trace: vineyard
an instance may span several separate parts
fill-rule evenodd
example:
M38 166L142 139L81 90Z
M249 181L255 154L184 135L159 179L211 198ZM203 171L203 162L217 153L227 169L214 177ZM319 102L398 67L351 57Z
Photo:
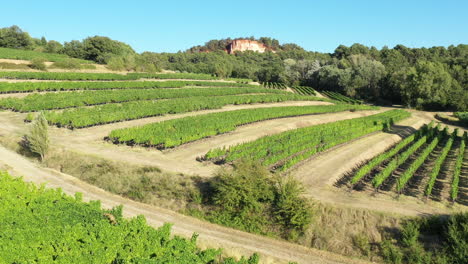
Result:
M245 95L246 94L288 94L278 90L273 90L262 88L214 88L192 88L170 89L148 89L144 90L138 89L129 89L110 91L89 91L58 93L32 94L20 99L18 98L8 98L0 100L0 108L23 112L57 109L112 103L146 100L168 99L207 96L205 97L214 96Z
M291 88L294 92L299 94L302 95L310 95L315 96L316 94L315 90L313 88L306 86L292 86Z
M95 82L30 82L12 83L0 82L0 93L10 93L33 92L56 91L92 90L128 89L136 89L171 88L178 88L194 86L203 87L247 87L258 88L258 86L241 83L235 83L206 81L178 80L176 81L129 81L109 82L105 81Z
M0 78L11 79L19 79L58 80L104 80L102 81L111 80L136 80L144 78L147 79L183 79L206 80L215 80L219 79L218 77L206 74L182 73L130 73L126 74L108 73L90 73L68 72L0 72ZM246 82L246 79L240 79L239 82Z
M447 200L464 204L468 204L468 195L466 181L461 182L460 178L466 179L468 175L466 164L468 154L466 150L467 136L466 131L462 135L456 128L452 133L448 133L448 128L441 129L440 124L435 127L432 122L414 133L408 136L385 152L375 157L350 173L344 176L343 180L349 179L348 185L355 190L367 190L375 192L391 192L440 201Z
M266 88L272 89L276 89L283 90L287 88L287 87L284 83L272 82L262 82L261 85Z
M93 107L82 107L74 108L62 111L49 111L44 113L50 124L56 125L60 127L75 128L81 128L109 123L162 115L221 108L227 105L235 105L261 103L268 103L288 101L315 101L319 99L308 96L307 97L291 94L267 94L265 95L242 95L220 96L207 97L203 96L196 97L192 97L188 100L184 98L179 98L167 100L163 100L151 101L152 100L127 102L118 104L114 103L110 104L100 105ZM35 116L31 114L26 117L26 121L31 121Z
M371 133L387 129L395 122L402 120L410 116L408 112L401 110L393 110L365 117L351 119L302 128L293 130L270 136L266 136L254 141L226 148L216 148L209 151L203 158L218 163L227 163L244 158L247 158L260 161L264 165L275 171L284 171L292 167L300 162L309 158L318 153L322 152L340 144L350 141Z
M126 219L122 217L122 207L117 207L110 210L102 210L99 200L88 203L82 202L81 194L77 193L74 197L66 195L59 189L47 189L23 182L21 178L14 178L6 173L0 171L0 252L0 262L5 263L40 263L190 263L198 264L205 263L253 264L258 262L258 256L254 255L248 259L243 258L239 261L229 258L222 258L220 249L209 249L201 250L196 246L197 234L193 235L191 239L171 236L171 226L167 224L157 229L148 226L144 217L140 216L132 219Z
M109 139L116 143L136 144L151 147L156 147L160 149L173 147L203 138L229 132L234 130L239 126L255 122L276 118L288 117L324 113L330 113L351 110L369 110L376 109L375 107L367 106L337 105L331 105L329 106L312 106L290 107L279 107L255 109L249 109L216 113L170 120L138 127L115 130L110 133Z
M322 91L321 93L329 98L340 102L352 104L362 104L362 101L350 98L343 95L339 93L330 91Z

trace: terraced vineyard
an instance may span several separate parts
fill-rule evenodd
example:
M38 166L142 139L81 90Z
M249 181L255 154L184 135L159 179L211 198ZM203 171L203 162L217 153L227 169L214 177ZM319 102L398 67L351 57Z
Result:
M375 107L367 106L337 105L332 105L328 106L312 106L290 107L280 107L240 110L209 114L199 116L170 120L158 123L150 124L144 126L115 130L110 133L109 139L116 143L137 144L162 149L176 146L203 138L220 134L235 130L236 127L255 122L276 118L325 113L329 113L350 110L369 110L376 109Z
M11 79L24 79L53 80L135 80L144 78L153 79L184 79L207 80L216 80L220 78L211 75L205 74L183 73L130 73L126 74L108 73L90 73L68 72L0 72L0 78ZM243 79L238 82L245 82L250 80Z
M354 104L362 104L362 101L350 98L343 95L339 93L330 91L321 91L322 94L325 95L331 99L341 102L345 103Z
M459 199L460 177L468 177L467 171L462 169L467 160L466 150L467 132L461 133L456 129L450 134L446 126L442 131L440 124L435 128L432 123L424 126L389 149L357 168L352 172L343 177L348 180L348 186L356 190L367 190L375 192L393 192L423 198L428 198L439 201L451 201L466 204L466 199ZM463 186L463 197L466 197L468 189Z
M30 82L12 83L0 82L0 93L9 93L32 92L55 91L91 90L129 89L134 89L138 88L141 89L164 88L178 88L194 86L209 87L247 87L258 88L258 86L241 83L216 82L184 80L180 80L176 81L143 81L139 82L131 81L118 81L120 82L113 81L109 82L105 81L95 82Z
M315 96L316 94L315 90L313 88L306 86L292 86L291 89L296 93L303 95L310 95Z
M50 124L56 125L60 127L77 128L81 128L109 123L167 114L171 114L212 109L218 109L227 105L233 105L260 103L266 103L290 101L315 101L315 98L306 97L289 94L269 94L265 95L240 95L204 97L206 96L191 97L189 101L185 98L180 98L165 100L154 101L150 100L129 102L118 104L114 103L91 107L80 107L62 111L50 111L44 113ZM31 121L35 116L31 114L26 117L26 121Z
M232 88L228 89L224 88L182 88L180 89L126 89L111 91L87 91L60 93L32 94L20 99L16 98L8 98L0 100L0 108L23 112L27 112L44 110L59 109L74 107L123 102L147 100L168 99L180 98L197 97L240 95L253 94L288 94L278 90L273 90L262 88Z
M177 236L171 237L171 225L167 224L157 229L150 227L142 215L132 219L126 219L122 217L122 207L117 207L110 210L105 210L101 208L100 200L87 203L82 202L82 194L78 193L73 197L66 195L59 189L46 189L29 183L25 183L22 179L13 177L4 172L0 171L0 223L1 227L0 236L1 259L3 263L32 263L31 261L47 263L137 263L202 263L221 263L238 264L258 263L258 255L238 261L231 258L223 258L219 249L208 249L202 250L197 247L197 234L193 235L191 239L187 239Z
M262 82L261 85L266 88L273 89L278 89L283 90L287 88L287 87L284 83L272 82Z
M226 148L217 148L213 149L206 154L204 159L219 163L232 162L244 158L248 158L261 161L262 164L269 167L275 171L284 171L292 167L298 163L309 158L315 154L331 148L335 146L389 127L393 123L411 116L408 112L401 110L392 110L386 112L366 117L352 119L297 129L275 135L263 137L254 141Z

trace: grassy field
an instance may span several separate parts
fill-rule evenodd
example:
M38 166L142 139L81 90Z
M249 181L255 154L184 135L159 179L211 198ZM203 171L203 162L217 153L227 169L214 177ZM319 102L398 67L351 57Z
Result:
M0 59L7 59L26 60L43 59L46 61L55 62L67 60L71 59L69 56L62 54L47 53L27 50L23 50L6 48L0 48ZM77 59L73 59L80 63L86 64L93 63L89 61Z

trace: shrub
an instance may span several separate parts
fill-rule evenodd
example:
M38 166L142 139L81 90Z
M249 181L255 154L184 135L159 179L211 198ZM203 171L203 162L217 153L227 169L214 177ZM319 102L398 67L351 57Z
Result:
M32 60L30 66L33 69L38 69L36 70L46 71L46 65L44 64L45 60L41 58L36 58Z
M382 255L386 263L399 264L401 264L403 260L403 254L400 249L396 246L392 244L393 243L389 240L384 240L381 244L380 246Z
M65 60L54 62L52 65L53 68L68 69L81 69L82 67L78 60L70 59L65 59Z
M300 196L304 191L303 187L298 181L291 177L284 178L279 178L277 182L276 188L275 211L274 213L278 221L284 226L293 230L302 231L311 223L311 207L307 200Z
M274 198L273 185L268 171L257 162L243 160L235 164L234 170L230 171L226 170L220 171L215 177L212 183L212 186L214 191L213 200L214 204L221 206L225 210L229 212L257 211L262 207L262 203L267 202L271 202Z
M43 113L41 112L32 123L30 129L29 133L25 137L25 144L31 152L39 154L42 162L49 149L49 144L48 125L47 121Z

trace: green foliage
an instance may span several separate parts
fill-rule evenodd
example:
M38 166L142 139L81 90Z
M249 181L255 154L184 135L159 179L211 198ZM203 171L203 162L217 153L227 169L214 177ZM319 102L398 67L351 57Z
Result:
M356 172L351 179L351 184L355 184L358 183L361 179L373 170L374 168L395 155L402 149L414 141L416 137L416 136L415 132L413 134L409 136L401 141L390 150L383 153L377 156L369 161L357 171Z
M431 195L433 187L438 176L441 168L448 154L452 147L455 135L454 135L448 139L441 153L436 160L434 164L429 177L430 177L428 183L426 187L425 194L427 196Z
M0 72L0 77L10 79L29 79L52 80L137 80L142 78L157 79L172 79L215 80L220 78L205 74L181 73L130 73L126 74L108 73L90 73L68 72Z
M462 138L455 163L454 171L453 175L453 179L451 187L451 197L452 201L454 201L458 198L459 184L462 167L465 154L466 142L466 138Z
M352 104L362 104L362 101L353 99L345 96L339 93L334 92L330 91L322 91L321 93L332 99L337 101L340 102Z
M58 109L91 105L146 100L168 99L179 98L184 98L202 96L220 96L254 94L286 94L288 93L260 88L213 88L208 89L204 88L159 89L124 89L112 91L107 90L99 91L86 91L61 93L32 94L22 98L12 98L0 99L0 107L22 112Z
M0 47L6 48L25 49L30 49L34 46L33 41L29 34L27 32L23 32L18 26L14 25L10 27L0 28Z
M397 236L397 243L393 243L389 240L384 240L380 245L381 249L381 253L386 263L424 264L428 263L437 264L458 264L465 263L468 256L468 213L456 213L448 216L434 216L428 219L420 218L407 220L400 231L400 236ZM425 237L431 237L431 242L423 238ZM441 243L434 244L432 241L441 241ZM429 243L428 247L423 243Z
M135 82L131 81L109 82L102 81L98 82L26 82L16 83L0 82L0 93L34 92L35 91L59 91L82 90L97 90L120 89L134 89L138 88L142 89L161 88L181 88L187 86L219 87L245 87L258 88L258 86L239 83L215 82L188 80L183 80L179 81L159 81L157 82L153 81Z
M54 124L58 126L73 128L80 128L108 123L154 116L212 109L218 109L226 105L235 104L234 105L260 103L266 103L288 101L300 101L315 100L309 96L300 96L292 94L267 94L265 95L241 95L215 96L207 97L205 96L191 97L190 101L185 98L178 98L167 100L147 101L149 100L128 102L117 104L108 104L96 106L91 108L87 107L74 108L60 112L49 111L45 113L46 117L50 124Z
M455 263L460 264L465 262L468 258L468 213L467 212L463 213L459 213L454 215L449 218L448 224L445 235L447 243L447 250L449 258L451 261L451 263Z
M29 129L29 133L25 136L26 144L30 151L39 155L42 161L48 152L50 143L48 131L48 124L46 119L42 111L33 121Z
M62 54L49 53L37 52L39 51L26 50L7 48L0 48L0 58L3 59L7 59L28 60L32 60L37 58L41 58L47 61L56 62L64 60L68 60L71 58L66 55ZM74 59L75 60L80 62L81 63L90 63L89 61Z
M303 186L291 176L283 178L278 177L276 185L275 209L274 214L278 222L288 229L296 231L304 231L307 226L311 223L312 213L312 209L308 201L302 198L301 196L304 192Z
M116 143L124 143L139 144L147 146L155 146L161 149L173 147L203 138L229 132L234 130L239 126L269 119L296 116L323 113L339 112L349 110L368 110L376 108L368 106L334 105L328 106L309 106L277 107L253 109L248 109L216 113L175 119L136 127L114 130L109 134L109 138Z
M280 236L290 239L296 239L311 222L312 213L309 201L301 196L303 188L300 183L290 178L284 179L272 176L268 170L257 162L249 160L240 160L234 164L233 168L220 170L210 182L211 192L207 194L209 208L205 211L192 212L192 214L210 221L251 232L269 235Z
M419 231L420 226L417 222L413 221L408 221L403 227L401 231L402 237L402 245L406 247L410 247L415 246L418 240L420 232Z
M390 160L384 169L377 174L372 180L372 184L375 188L379 188L386 179L401 165L406 162L406 160L424 144L425 144L428 139L428 136L422 136L419 140L414 143L407 149L402 153L396 156Z
M415 173L423 164L430 154L438 144L440 139L438 138L440 137L435 137L430 144L426 146L426 147L422 152L410 165L400 176L397 181L396 190L400 192L401 191L402 191L406 184L412 177Z
M313 88L305 86L294 86L290 88L297 93L303 95L308 95L315 96L316 94L315 90Z
M148 226L143 215L129 220L122 218L122 208L118 207L108 211L100 209L100 202L83 203L79 195L74 198L63 194L61 190L38 188L34 185L25 183L20 179L15 179L4 172L0 172L0 227L0 261L6 263L184 263L211 263L215 262L235 264L253 264L259 261L258 255L254 255L248 259L243 258L238 262L232 259L224 259L220 257L221 250L208 249L200 250L196 245L197 235L195 234L188 240L177 236L171 237L169 224L156 229Z
M468 112L455 112L454 114L459 120L463 125L468 126Z
M397 264L401 264L403 260L403 254L399 248L392 244L392 242L388 240L384 240L380 245L381 248L381 252L384 259L387 263Z
M371 116L340 121L297 129L270 136L266 136L256 140L227 148L210 150L205 156L206 159L211 159L224 162L230 162L247 157L251 159L260 161L263 165L268 166L277 171L283 171L290 168L299 162L334 146L376 131L382 130L385 124L390 122L390 120L397 121L401 120L410 116L408 112L401 110L393 110Z
M225 211L233 214L246 215L251 211L256 212L261 211L264 203L271 203L274 199L273 182L267 170L257 163L248 161L235 163L234 170L230 171L222 171L217 174L211 184L213 189L213 203L219 206Z
M45 60L41 58L36 58L32 60L31 61L30 67L33 69L44 71L48 70L47 69L45 64Z

